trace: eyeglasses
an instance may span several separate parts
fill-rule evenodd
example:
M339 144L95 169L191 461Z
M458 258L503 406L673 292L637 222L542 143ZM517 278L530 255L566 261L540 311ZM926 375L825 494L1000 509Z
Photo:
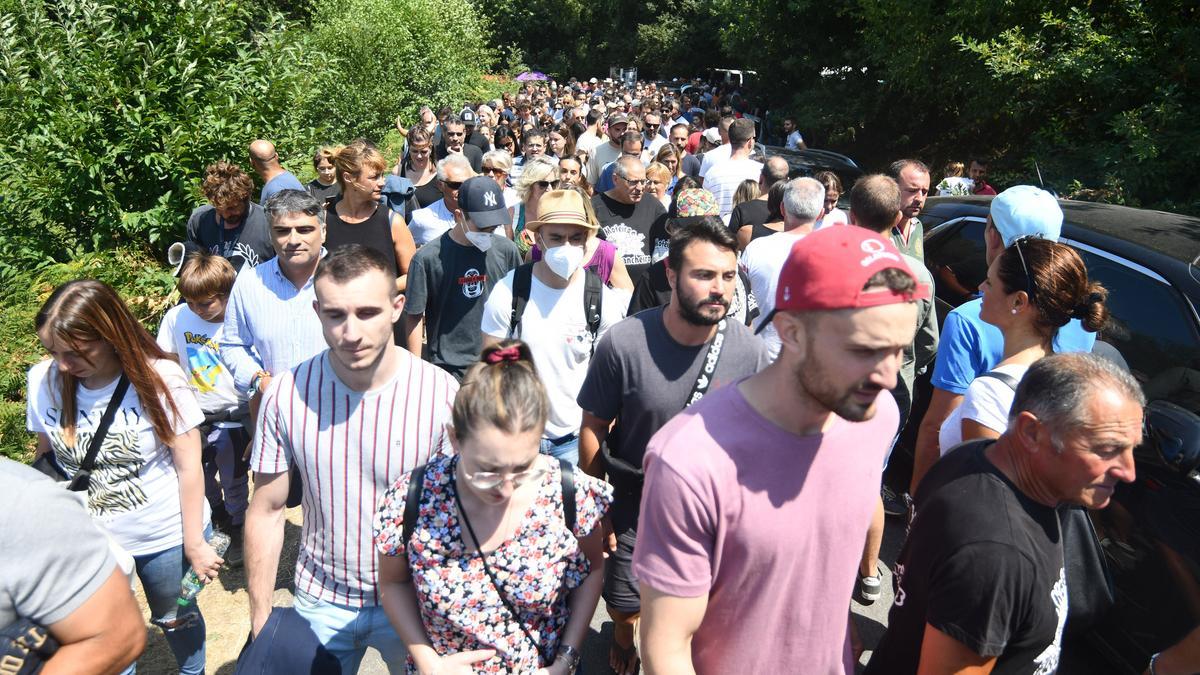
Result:
M469 473L463 467L463 475L469 484L479 490L489 490L497 488L507 481L511 482L514 488L518 488L524 485L541 480L549 471L544 468L534 468L522 472L510 474L504 474L492 472L483 472Z
M464 181L449 181L443 180L441 184L451 190L458 190L462 185Z
M1032 236L1017 238L1013 243L1013 247L1015 248L1022 266L1026 281L1026 291L1031 302L1034 298L1036 286L1028 268L1021 249L1021 243L1036 238Z
M616 175L624 181L631 187L644 187L649 181L645 179L637 180L631 180L622 176Z

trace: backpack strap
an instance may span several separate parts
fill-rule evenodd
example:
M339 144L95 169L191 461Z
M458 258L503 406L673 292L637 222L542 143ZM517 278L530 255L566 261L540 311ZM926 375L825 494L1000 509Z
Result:
M576 485L574 477L574 464L560 457L559 461L561 470L561 488L564 516L564 520L569 531L574 533L576 524Z
M1019 381L1018 379L1009 374L993 370L979 375L980 378L989 378L996 379L1015 391L1018 387Z
M514 270L513 293L508 338L512 338L518 335L521 318L531 293L533 267L535 263L529 263L518 266Z
M598 337L601 321L603 280L591 269L585 268L584 307L587 329L591 337L591 346L590 356L594 356L595 347Z
M417 519L419 515L420 502L423 495L424 481L427 465L420 465L411 472L403 518L402 540L407 547L415 528Z

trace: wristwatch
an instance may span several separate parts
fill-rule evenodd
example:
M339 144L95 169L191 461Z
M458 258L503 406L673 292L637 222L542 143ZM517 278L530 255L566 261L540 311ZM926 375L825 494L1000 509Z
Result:
M558 649L556 660L565 660L568 673L575 673L579 666L581 661L581 655L579 651L570 645L566 644L562 644Z

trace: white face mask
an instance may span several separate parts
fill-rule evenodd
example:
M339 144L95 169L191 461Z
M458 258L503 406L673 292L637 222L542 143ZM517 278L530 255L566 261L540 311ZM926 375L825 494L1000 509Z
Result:
M476 248L482 252L487 252L492 246L494 240L492 232L484 232L466 231L465 234L467 238Z
M584 251L582 247L567 244L547 249L543 252L543 258L552 271L565 280L569 280L583 262Z

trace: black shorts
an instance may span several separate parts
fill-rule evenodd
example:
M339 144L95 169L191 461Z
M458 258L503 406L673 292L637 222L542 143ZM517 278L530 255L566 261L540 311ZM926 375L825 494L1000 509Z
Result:
M632 559L636 537L636 531L631 529L617 536L616 551L612 552L606 562L603 595L605 603L614 610L624 613L640 613L640 594L638 584L632 573Z

